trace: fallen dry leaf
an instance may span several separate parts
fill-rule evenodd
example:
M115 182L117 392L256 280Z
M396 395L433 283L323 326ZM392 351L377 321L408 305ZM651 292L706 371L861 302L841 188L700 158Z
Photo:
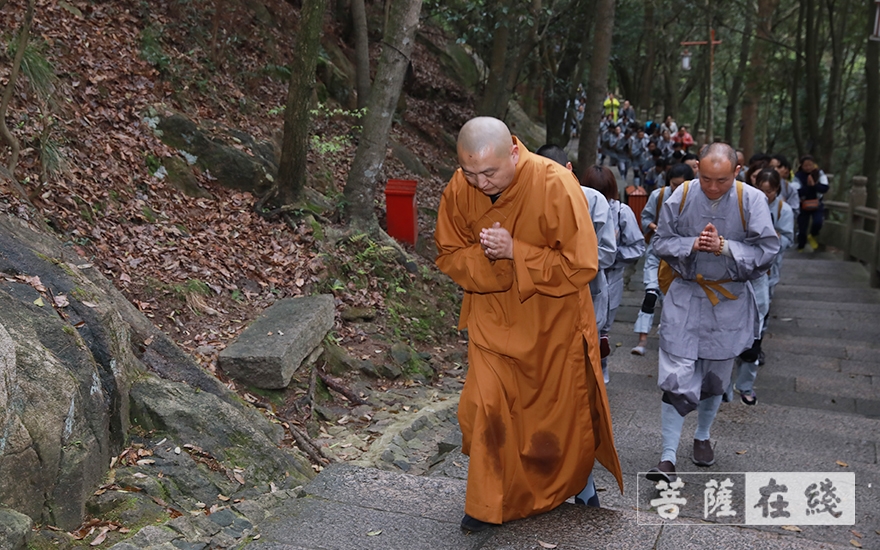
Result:
M539 545L543 548L548 549L553 549L557 548L558 544L553 543L549 543L538 540Z
M97 536L90 542L90 546L98 546L104 542L110 529L109 527L103 527Z
M838 466L843 467L848 467L848 463L838 460L837 459L836 463Z
M367 536L376 536L381 534L382 532L382 530L373 530L375 531L366 532Z
M741 455L747 453L747 450L740 450L735 452L737 453L735 454Z
M782 526L782 529L793 532L803 532L801 531L803 530L796 526L789 525L786 525Z
M220 500L224 502L226 502L230 500L230 498L222 494L218 494L217 497Z
M858 541L854 539L852 539L849 541L851 545L857 548L862 548L862 544Z
M34 301L33 303L39 307L43 307L44 305L44 303L41 296L35 300Z
M859 538L863 538L863 536L860 532L853 530L851 530L851 532L855 537Z
M64 295L59 295L54 297L54 302L56 307L62 308L67 307L69 306L69 302L67 297Z

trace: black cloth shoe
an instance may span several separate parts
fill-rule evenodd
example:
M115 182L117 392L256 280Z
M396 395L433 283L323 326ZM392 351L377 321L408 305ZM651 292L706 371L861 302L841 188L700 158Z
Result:
M765 355L762 349L758 354L758 358L757 362L759 366L763 366L765 363Z
M693 462L698 466L707 467L713 465L715 461L713 449L710 440L700 440L694 439L693 456Z
M581 505L585 505L590 507L601 508L599 501L598 494L596 493L586 501L578 497L575 497L575 504Z
M479 532L487 529L493 525L492 523L484 522L465 514L461 522L461 528L466 531L471 532Z
M675 465L670 461L661 461L658 465L647 472L646 477L649 480L655 482L664 481L668 484L677 479Z
M600 358L606 358L610 353L610 347L609 340L607 336L602 336L604 337L600 337L599 344L600 342Z

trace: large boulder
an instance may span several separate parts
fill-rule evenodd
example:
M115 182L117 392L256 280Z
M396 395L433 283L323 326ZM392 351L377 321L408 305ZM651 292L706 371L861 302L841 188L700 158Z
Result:
M32 527L33 521L29 517L7 508L0 508L0 549L7 550L25 550Z
M246 466L262 473L265 480L272 476L301 478L311 470L305 461L278 448L279 428L228 390L220 381L205 371L135 308L97 269L49 234L31 227L19 219L0 214L0 481L0 507L8 507L29 516L33 521L72 530L82 523L85 502L106 476L112 457L118 455L128 440L133 403L135 418L148 420L194 445L216 447L217 456L226 456L220 447L235 438L217 439L219 433L237 434L238 441L253 447L252 463L266 462L267 466ZM178 409L172 408L170 395L179 397ZM160 411L177 410L171 421ZM10 527L0 514L0 532Z
M181 444L196 442L200 448L231 469L233 466L243 471L243 477L251 482L280 484L286 479L305 481L314 474L305 460L278 447L284 433L280 425L266 423L255 410L233 405L207 393L197 391L186 385L149 376L136 381L131 390L132 421L148 432L155 431L155 437L166 437Z
M505 120L510 130L529 150L533 152L546 143L546 128L543 126L531 120L523 108L514 100L510 100Z
M318 87L318 96L320 101L325 102L329 99L335 100L344 109L352 110L357 108L357 96L355 83L356 73L355 67L341 47L337 39L330 33L323 35L322 44L323 54L319 57L316 69L319 82Z
M161 140L166 144L179 150L203 170L207 170L224 187L246 191L259 195L264 193L271 187L278 169L277 150L272 142L257 142L250 136L234 129L214 128L203 128L182 115L175 113L166 116L162 115L150 120Z
M416 39L421 43L438 59L445 70L445 74L452 77L467 90L477 90L488 75L488 70L482 60L468 44L461 44L454 40L443 41L419 32Z

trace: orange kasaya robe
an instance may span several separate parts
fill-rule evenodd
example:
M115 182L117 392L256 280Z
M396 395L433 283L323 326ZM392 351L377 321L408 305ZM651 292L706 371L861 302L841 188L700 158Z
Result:
M622 492L622 475L613 439L609 407L601 370L597 331L589 286L598 269L597 242L585 197L572 173L556 163L531 153L519 142L520 155L513 182L493 204L490 198L467 183L459 168L442 195L435 234L438 267L465 290L458 329L469 329L469 369L459 404L458 416L463 436L463 452L470 456L465 513L479 520L496 524L551 510L583 489L596 459L616 476ZM514 260L488 260L479 243L480 230L498 222L512 234Z

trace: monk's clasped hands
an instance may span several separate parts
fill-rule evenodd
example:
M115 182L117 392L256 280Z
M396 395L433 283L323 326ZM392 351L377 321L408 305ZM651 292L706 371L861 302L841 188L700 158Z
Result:
M694 250L712 253L716 255L720 255L723 245L723 239L718 233L716 228L712 223L708 223L694 243Z
M480 243L486 257L491 260L506 259L513 259L513 239L507 229L501 227L499 222L495 222L491 228L485 228L481 230L480 237Z

